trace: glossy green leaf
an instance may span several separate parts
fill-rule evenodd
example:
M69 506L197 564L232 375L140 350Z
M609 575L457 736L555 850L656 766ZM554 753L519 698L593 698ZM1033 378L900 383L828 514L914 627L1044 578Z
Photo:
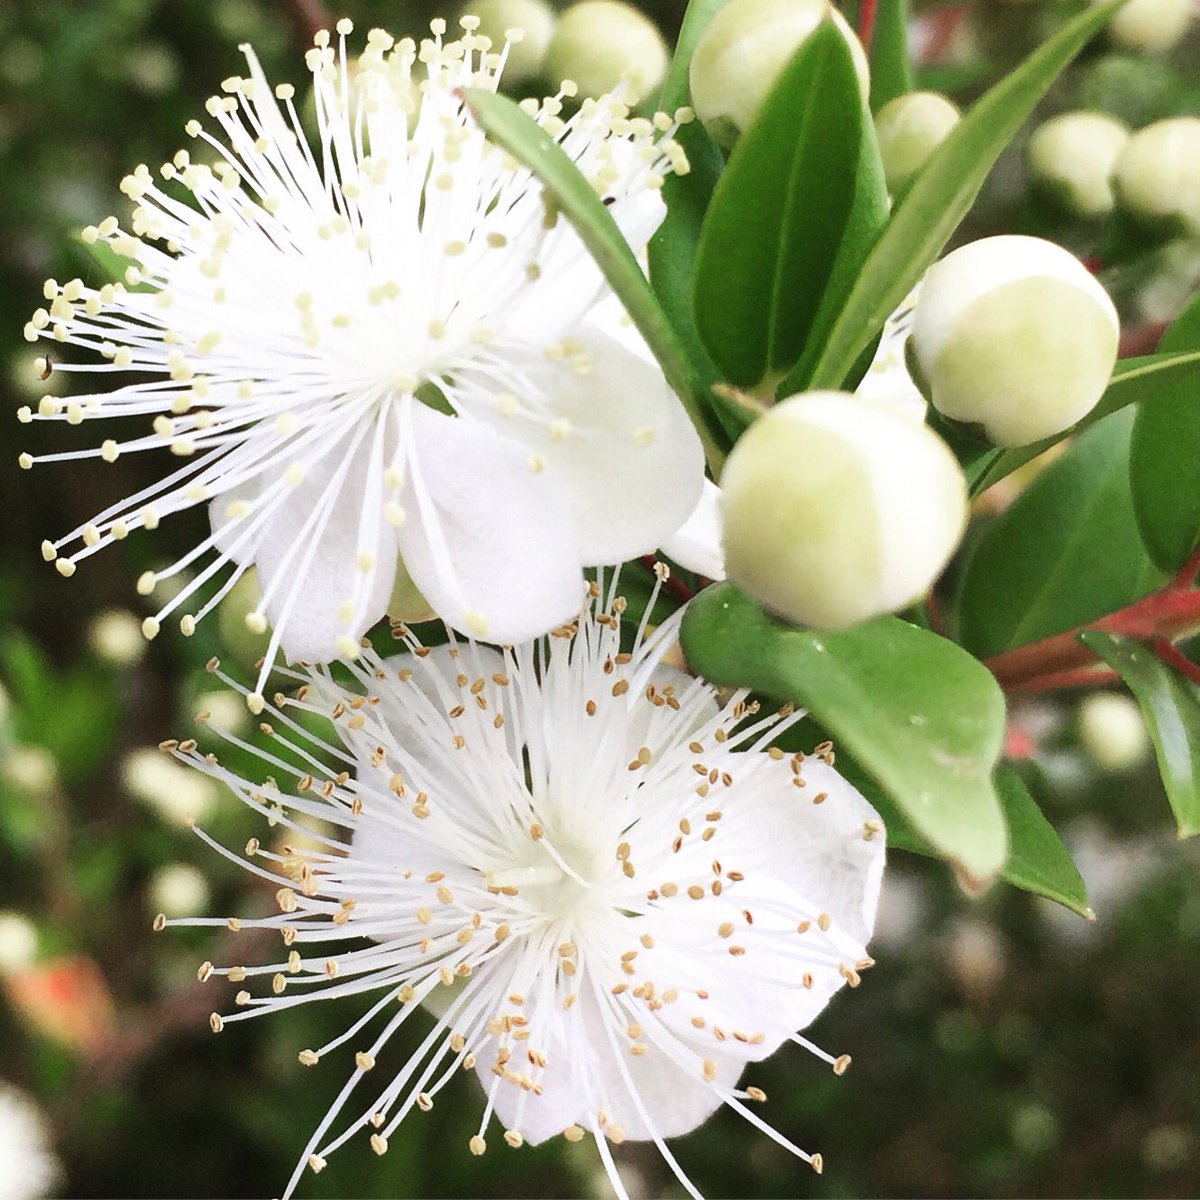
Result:
M1156 586L1162 579L1148 558L1136 529L1128 480L1128 451L1133 413L1121 413L1093 428L1030 484L1014 503L983 530L965 566L958 607L958 638L971 652L984 657L1076 627L1128 604Z
M716 187L702 227L695 271L695 312L697 328L710 355L728 381L744 388L784 376L800 358L830 286L845 288L857 271L865 237L872 239L886 212L881 169L874 181L859 172L864 141L873 137L847 44L831 23L824 23L806 41L784 69L753 124L742 135Z
M1200 386L1200 350L1175 353L1163 353L1118 361L1105 394L1090 413L1069 430L1027 446L1006 450L993 450L977 458L966 470L972 494L977 495L1067 437L1081 433L1109 415L1133 404L1151 405L1172 394L1176 388Z
M972 879L983 883L1001 871L1007 852L1005 825L991 775L1002 745L1005 723L1004 698L989 671L953 643L896 618L883 618L838 634L799 630L767 615L733 585L721 584L706 589L690 603L680 634L688 664L715 684L746 686L773 697L805 706L894 801L914 830Z
M1080 641L1118 673L1131 690L1143 713L1154 745L1160 774L1175 817L1180 839L1200 833L1200 688L1136 642L1107 633L1089 632L1080 635Z
M510 99L484 89L468 89L465 93L466 102L490 140L514 156L540 180L554 204L568 218L661 365L666 378L683 403L703 443L710 468L717 472L724 456L713 435L710 413L704 402L702 385L692 368L686 352L621 231L595 191L557 143Z
M996 160L1069 61L1104 26L1123 0L1106 0L1069 21L1008 76L978 100L934 152L905 195L871 251L826 341L812 374L812 387L839 387L865 346L938 256L968 210Z
M1194 379L1184 379L1163 387L1151 403L1141 406L1134 426L1130 462L1130 480L1138 525L1150 557L1166 571L1178 571L1200 539L1200 387ZM1159 349L1168 352L1200 351L1200 292L1165 333Z
M870 48L871 83L870 104L872 112L877 112L890 101L913 90L912 76L908 60L907 40L909 0L879 0Z
M1010 884L1054 901L1090 920L1096 916L1089 905L1085 884L1074 862L1059 836L1031 795L1019 775L1009 767L1002 765L996 770L995 779L1009 832L1010 854L1001 877Z

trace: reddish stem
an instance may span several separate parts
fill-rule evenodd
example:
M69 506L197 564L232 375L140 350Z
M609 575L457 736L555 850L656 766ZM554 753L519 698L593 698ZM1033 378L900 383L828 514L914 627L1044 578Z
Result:
M1116 671L1089 666L1070 670L1046 674L1008 688L1010 694L1029 694L1076 687L1090 687L1119 681L1120 677Z
M662 590L674 597L682 603L689 601L694 594L681 579L672 572L662 584ZM645 555L638 560L653 573L659 560L653 555Z
M1200 572L1200 545L1197 545L1170 584L1169 588L1181 590L1191 588Z
M1150 322L1121 331L1118 357L1126 358L1152 354L1156 349L1167 327L1167 322Z
M1175 669L1194 682L1200 683L1200 666L1193 662L1184 655L1172 644L1164 638L1151 638L1146 643L1146 647L1167 665Z
M877 5L877 0L860 0L859 13L859 39L865 49L869 51L873 35Z

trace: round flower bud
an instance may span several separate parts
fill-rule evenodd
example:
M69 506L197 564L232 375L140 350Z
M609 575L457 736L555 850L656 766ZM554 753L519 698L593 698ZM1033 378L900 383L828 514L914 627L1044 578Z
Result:
M811 392L782 401L752 425L735 446L721 475L723 536L727 577L766 607L792 621L822 629L839 629L905 607L927 592L960 541L967 519L967 488L961 469L945 443L932 431L882 402L838 392Z
M888 189L894 194L912 178L959 120L959 111L950 100L940 94L931 92L917 92L897 97L882 108L874 120Z
M1085 218L1102 217L1111 212L1114 202L1111 178L1115 164L1129 137L1128 129L1114 118L1100 112L1074 112L1060 115L1041 125L1031 138L1028 148L1028 158L1031 174L1036 183L1068 213Z
M692 107L718 143L728 148L753 121L784 67L823 20L831 20L849 45L864 99L870 91L867 58L853 30L827 0L732 0L710 21L694 51L689 70Z
M4 756L0 773L5 783L15 791L31 799L43 798L51 793L58 783L58 770L56 761L49 751L38 745L20 745L11 747Z
M636 9L618 0L583 0L561 13L546 55L544 71L550 79L574 81L582 97L598 97L611 92L623 83L626 89L622 97L628 103L644 99L665 77L669 59L666 43L656 26Z
M152 912L160 912L171 918L197 915L206 912L210 901L210 888L202 872L189 864L177 863L160 868L150 879L147 894L148 906Z
M1187 28L1191 14L1191 0L1128 0L1111 18L1107 28L1107 36L1115 44L1130 51L1156 53L1168 50L1178 42Z
M1081 703L1078 714L1078 730L1080 743L1102 769L1109 771L1124 771L1136 766L1145 756L1149 748L1149 736L1139 707L1129 696L1112 692L1099 692L1089 696Z
M507 88L540 74L556 25L556 13L544 0L479 0L468 5L464 12L480 19L477 33L491 39L493 51L499 52L504 45L508 31L520 31L520 39L509 44L502 81Z
M1200 118L1178 117L1155 122L1130 137L1116 163L1114 181L1118 202L1133 216L1149 225L1194 235L1200 234Z
M90 622L87 633L88 645L98 657L116 668L128 668L140 661L146 651L147 643L142 632L141 621L132 613L126 610L112 609L99 614Z
M25 916L13 911L2 911L0 915L0 975L21 970L31 965L37 957L38 937L36 927Z
M929 269L918 298L911 343L933 405L948 419L980 424L991 441L998 446L1021 446L1066 430L1092 409L1107 387L1117 355L1119 320L1111 299L1080 262L1060 246L1038 238L1007 235L978 240L954 251Z
M122 772L124 785L130 792L156 811L161 818L172 823L185 824L193 820L199 821L207 817L218 801L219 787L206 775L182 765L156 747L144 747L131 752L125 759Z

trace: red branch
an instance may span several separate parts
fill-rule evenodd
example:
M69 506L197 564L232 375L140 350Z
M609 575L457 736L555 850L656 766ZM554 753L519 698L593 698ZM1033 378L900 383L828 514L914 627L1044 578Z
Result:
M859 13L859 39L865 49L869 51L873 35L877 5L877 0L860 0Z
M1195 682L1200 683L1200 667L1185 656L1170 642L1163 638L1153 638L1146 642L1146 647L1167 665L1177 670L1188 678Z

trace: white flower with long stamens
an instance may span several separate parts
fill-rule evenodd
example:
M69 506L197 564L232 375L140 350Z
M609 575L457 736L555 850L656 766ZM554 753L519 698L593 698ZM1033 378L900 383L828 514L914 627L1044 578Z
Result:
M213 1028L319 998L372 996L370 1009L332 1042L298 1054L304 1066L332 1057L354 1062L353 1073L305 1148L288 1189L356 1134L382 1155L392 1133L414 1107L427 1109L458 1069L474 1069L487 1095L471 1151L482 1155L496 1123L509 1146L592 1135L619 1195L624 1195L609 1143L652 1139L689 1194L698 1195L663 1140L692 1130L723 1104L820 1171L821 1159L797 1147L754 1111L765 1096L742 1072L791 1040L843 1072L849 1058L830 1056L799 1035L843 984L856 985L865 966L885 855L879 814L835 771L827 744L810 755L785 753L771 743L803 715L789 709L764 714L740 692L721 704L715 689L665 663L679 620L622 640L624 603L611 584L571 627L501 653L468 641L428 650L402 630L410 652L384 660L365 652L344 687L322 669L291 673L302 685L293 700L277 695L260 754L274 777L265 786L243 778L189 741L163 747L226 785L277 828L310 839L315 818L327 831L313 851L251 842L242 857L200 832L202 839L276 888L278 914L251 921L156 919L156 926L203 925L278 931L285 948L273 964L199 969L246 985L226 1015L212 1014ZM410 1017L425 1009L436 1019L409 1059L392 1062L389 1042ZM325 742L312 733L316 716L331 721L337 736Z
M139 592L190 569L196 573L144 626L150 636L178 609L187 634L254 563L264 595L247 622L274 630L258 689L280 648L295 661L355 656L363 633L386 611L394 584L414 585L445 622L473 636L508 643L543 634L575 612L583 565L617 563L655 549L692 511L704 480L700 441L658 368L603 331L591 311L611 294L576 234L548 201L537 180L486 139L463 105L464 87L495 88L505 60L465 17L462 41L445 42L443 21L420 46L374 29L359 60L347 57L345 20L336 47L322 34L309 54L320 134L312 147L302 134L290 84L271 89L248 46L249 75L228 79L207 105L216 133L190 122L198 153L182 151L155 176L141 166L122 183L135 205L129 233L111 216L83 236L129 261L124 281L94 289L77 280L46 285L48 304L26 325L26 337L53 343L52 369L117 377L118 387L22 410L21 419L80 422L119 416L152 419L152 430L85 451L21 457L21 464L168 448L178 468L42 549L64 575L103 546L197 504L210 504L213 534L173 564L139 579ZM634 118L616 96L585 102L568 120L558 115L574 86L565 82L559 95L525 107L584 172L637 252L666 213L659 191L666 171L687 169L668 117ZM100 363L65 356L59 345L100 355Z

